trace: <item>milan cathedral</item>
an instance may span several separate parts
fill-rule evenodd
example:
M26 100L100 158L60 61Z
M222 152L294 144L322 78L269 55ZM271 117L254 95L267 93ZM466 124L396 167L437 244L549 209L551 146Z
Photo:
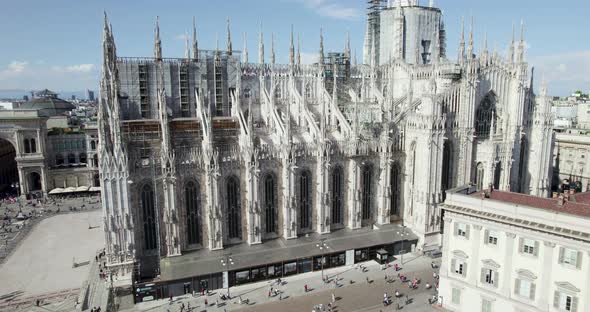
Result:
M243 51L234 50L228 19L226 46L212 50L200 49L195 21L191 41L186 40L186 56L179 58L163 58L159 25L156 21L153 57L136 58L118 57L112 28L105 17L99 120L100 174L108 266L121 279L130 278L137 262L141 271L157 266L160 260L200 249L217 250L236 244L254 245L277 239L290 240L312 233L325 234L341 230L373 229L391 223L402 223L419 238L416 248L425 251L441 245L442 218L439 206L445 199L445 190L471 183L481 189L490 187L540 196L549 195L553 139L550 104L544 84L536 96L525 56L524 25L517 40L513 36L507 56L488 51L487 38L476 54L472 22L467 38L462 28L457 60L448 59L442 11L432 6L420 6L417 0L370 1L362 63L357 65L356 52L352 53L348 37L342 52L324 52L324 35L320 29L317 62L302 65L298 37L291 31L288 64L277 64L274 40L259 34L257 63L251 61L245 35Z

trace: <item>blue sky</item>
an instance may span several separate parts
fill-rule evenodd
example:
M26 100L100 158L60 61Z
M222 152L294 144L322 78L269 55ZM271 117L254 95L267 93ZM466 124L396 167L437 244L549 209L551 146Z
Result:
M313 60L318 50L320 26L324 29L326 50L341 50L344 45L346 31L350 31L353 49L356 47L360 61L365 25L365 0L228 0L222 1L200 0L102 0L25 0L11 1L5 0L0 15L0 30L2 41L0 52L0 89L36 89L47 88L70 91L97 88L101 61L101 38L103 10L107 11L113 27L119 56L153 56L153 28L156 15L160 16L164 57L182 57L184 53L183 34L191 29L193 15L197 18L200 48L213 49L218 35L221 47L225 46L225 19L230 16L234 49L243 49L243 33L247 31L250 60L257 60L258 31L262 20L268 58L271 32L275 33L277 61L284 62L288 59L289 32L291 23L301 35L303 59ZM518 25L523 18L526 26L527 58L537 69L537 82L543 71L552 94L565 95L575 89L590 90L590 40L587 31L590 27L590 0L557 1L543 0L497 0L493 1L435 0L435 5L443 9L448 36L447 49L449 58L456 59L461 17L474 15L476 48L480 48L484 32L488 33L490 49L497 43L499 51L505 52L510 41L512 22ZM427 5L428 0L421 0L421 4Z

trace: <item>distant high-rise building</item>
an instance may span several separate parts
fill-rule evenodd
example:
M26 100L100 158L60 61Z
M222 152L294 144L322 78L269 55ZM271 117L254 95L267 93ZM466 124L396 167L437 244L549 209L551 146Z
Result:
M91 102L95 101L94 92L94 91L87 89L86 90L86 100Z
M29 97L26 95L23 96L23 101L29 101Z
M76 101L76 96L74 95L72 95L71 98L72 101Z

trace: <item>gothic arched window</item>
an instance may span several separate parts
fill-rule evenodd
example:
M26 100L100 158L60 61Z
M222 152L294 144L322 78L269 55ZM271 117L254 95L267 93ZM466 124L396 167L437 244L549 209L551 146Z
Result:
M442 174L441 177L441 189L443 196L443 202L446 197L446 191L452 187L452 149L451 144L448 140L444 143L443 152Z
M141 194L141 204L143 216L144 244L144 248L147 250L153 250L157 248L157 242L156 221L154 202L154 193L151 185L147 184L142 187Z
M491 91L481 102L476 112L475 131L475 135L478 137L486 137L490 135L490 129L493 122L497 128L497 118L495 102L495 96Z
M86 164L87 162L87 155L85 153L81 153L80 155L79 153L79 162L82 164Z
M401 188L401 175L399 163L395 163L391 168L390 187L391 192L390 197L391 204L390 213L391 216L399 216L400 212L400 208Z
M231 240L231 238L241 238L240 223L241 219L240 202L240 192L239 181L234 175L228 179L227 184L227 205L228 213L227 217L228 227L228 236Z
M365 165L362 169L361 183L362 201L362 219L364 220L372 218L372 201L371 203L372 195L372 167L369 165Z
M98 167L99 165L98 159L98 155L96 153L93 157L94 161L94 166Z
M30 141L30 147L31 153L35 153L37 152L36 149L36 140L33 138L31 138Z
M29 141L29 139L24 139L24 151L26 154L31 153Z
M311 228L311 208L312 204L311 183L311 173L308 171L304 171L300 174L299 183L299 221L301 229L306 229Z
M499 190L500 188L500 177L501 179L502 166L501 162L497 162L495 169L494 176L494 189Z
M483 189L484 169L484 166L481 162L477 164L476 168L476 172L475 183L478 191Z
M201 244L201 238L200 231L201 233L200 218L201 213L200 208L200 188L198 184L193 181L190 181L185 184L184 192L185 190L185 206L187 218L186 225L188 244L190 245L197 244Z
M331 224L343 224L344 222L344 196L343 192L344 186L343 172L341 167L339 166L333 170L331 177L331 195L330 199L331 209Z
M274 177L272 174L267 174L264 180L264 202L265 224L265 233L276 233L277 208L277 204L276 185Z
M71 153L69 154L68 155L68 164L72 164L76 163L76 155L72 153Z
M519 172L518 176L519 178L519 182L520 182L518 191L523 192L527 179L527 175L526 177L528 171L526 167L527 163L526 161L528 145L528 141L526 137L522 137L521 142L519 166Z
M92 140L91 143L91 150L96 150L96 141Z
M62 165L64 163L64 159L63 155L59 154L56 154L56 165Z

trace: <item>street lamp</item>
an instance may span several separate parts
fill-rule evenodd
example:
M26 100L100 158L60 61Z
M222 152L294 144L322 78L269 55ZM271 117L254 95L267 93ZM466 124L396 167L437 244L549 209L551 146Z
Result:
M228 274L227 289L227 293L228 299L230 296L230 292L229 273L229 267L234 265L234 262L232 256L231 258L231 254L227 254L229 255L225 255L220 261L222 266L227 267Z
M403 264L403 254L405 253L404 246L405 237L406 237L410 234L406 233L406 227L404 224L402 227L402 231L400 232L396 232L402 239L402 247L400 251L400 259L402 266Z
M316 243L316 247L320 249L321 253L321 271L322 281L324 281L324 260L325 262L324 254L325 250L329 249L329 246L325 243L326 239L324 238L322 238L319 243Z

